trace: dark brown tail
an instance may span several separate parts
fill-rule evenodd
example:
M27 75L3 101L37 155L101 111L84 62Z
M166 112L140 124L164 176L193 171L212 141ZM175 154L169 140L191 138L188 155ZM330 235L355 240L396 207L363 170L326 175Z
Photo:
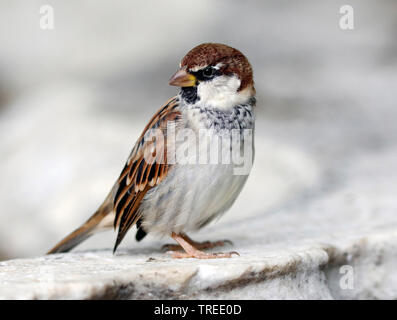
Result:
M105 200L105 203L80 227L74 231L62 240L55 246L51 250L46 253L51 254L65 252L69 251L95 233L101 231L112 228L113 226L113 222L110 218L108 222L103 221L105 217L112 214L112 210L109 202Z

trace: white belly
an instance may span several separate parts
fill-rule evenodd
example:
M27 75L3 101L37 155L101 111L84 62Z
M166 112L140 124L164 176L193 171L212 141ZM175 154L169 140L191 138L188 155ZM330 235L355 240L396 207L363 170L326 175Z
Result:
M230 165L182 165L174 167L165 181L161 184L147 193L141 206L141 212L143 216L143 226L146 231L163 234L186 232L199 229L230 208L240 192L248 176L240 175L233 175L233 167Z

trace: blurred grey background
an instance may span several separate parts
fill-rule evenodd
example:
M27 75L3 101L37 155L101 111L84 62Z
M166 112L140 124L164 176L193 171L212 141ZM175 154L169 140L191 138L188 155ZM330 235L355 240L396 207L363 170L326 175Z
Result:
M339 25L341 2L335 1L119 1L29 1L1 0L0 8L0 259L41 255L65 235L88 218L105 197L121 170L133 144L150 117L165 101L176 93L176 88L168 86L168 79L176 70L180 60L189 49L203 42L221 42L237 48L247 55L253 66L258 97L257 116L256 161L247 185L234 207L217 224L237 223L260 216L264 233L273 231L268 227L281 216L286 230L293 228L288 221L302 221L305 236L326 224L341 228L365 228L368 222L396 227L397 131L397 1L348 0L354 9L355 30L340 30ZM54 8L54 30L40 29L40 5L49 4ZM112 247L116 235L111 232L91 238L81 248ZM131 232L123 246L136 246ZM216 225L211 225L209 230L216 230Z

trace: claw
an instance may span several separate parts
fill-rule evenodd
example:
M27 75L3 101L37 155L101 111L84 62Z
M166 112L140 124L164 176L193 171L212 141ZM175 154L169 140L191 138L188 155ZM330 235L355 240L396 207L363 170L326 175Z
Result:
M230 255L234 254L238 256L240 256L240 254L238 252L234 251L233 251L228 253L232 254Z
M213 242L208 241L201 243L197 243L192 240L185 234L180 234L172 233L171 236L175 241L179 243L179 246L173 245L164 245L163 249L167 248L170 249L178 249L176 250L168 250L167 253L172 255L173 258L181 259L182 258L210 259L221 258L231 258L234 254L239 256L239 253L235 251L223 253L222 252L216 253L207 253L200 250L201 249L205 249L212 248L218 246L222 246L226 244L232 244L232 242L228 240ZM183 251L178 251L181 249Z
M186 236L184 236L186 241L197 249L201 250L210 249L227 245L233 245L233 243L229 240L224 240L212 242L210 241L200 242L196 242ZM173 251L183 251L183 248L179 245L170 244L166 244L162 246L162 250Z
M225 253L220 252L218 253L207 253L200 251L197 250L196 252L192 253L183 252L179 251L167 251L166 253L171 255L173 257L171 258L179 259L186 258L207 259L228 258L231 258L233 254L240 256L238 252L234 251Z

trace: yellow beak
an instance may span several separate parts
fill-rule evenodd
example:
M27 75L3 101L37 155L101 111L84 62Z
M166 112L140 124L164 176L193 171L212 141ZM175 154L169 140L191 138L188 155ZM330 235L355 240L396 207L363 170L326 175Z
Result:
M195 85L196 83L196 77L193 75L187 72L183 69L180 69L172 76L169 82L169 85L177 86L182 87L190 87Z

